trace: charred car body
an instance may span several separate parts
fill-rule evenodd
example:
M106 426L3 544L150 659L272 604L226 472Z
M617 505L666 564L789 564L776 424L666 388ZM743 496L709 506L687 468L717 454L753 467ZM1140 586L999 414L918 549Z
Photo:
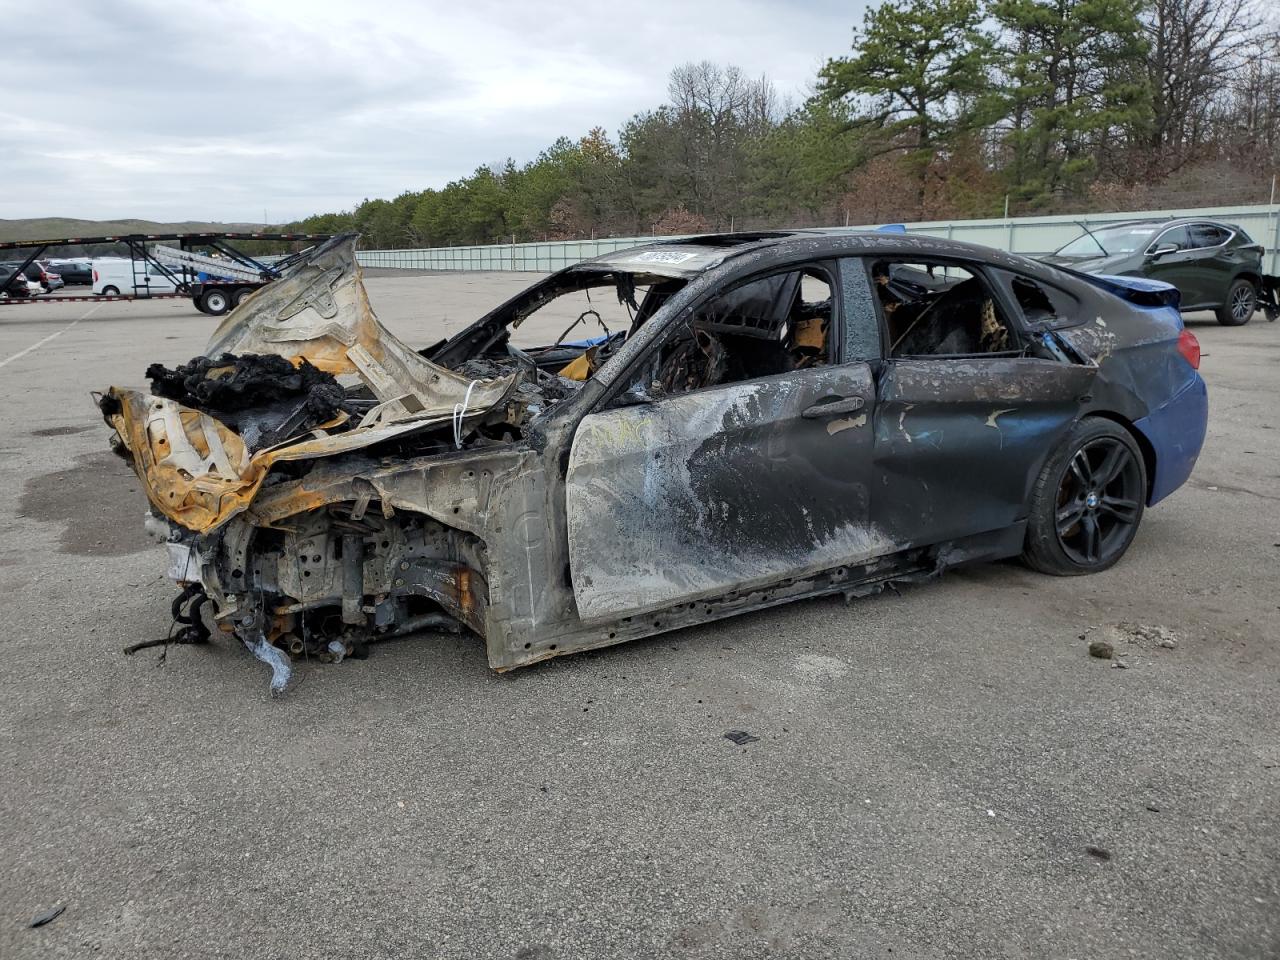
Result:
M1175 289L1146 280L1087 277L973 245L899 235L778 233L705 237L650 245L589 260L543 279L449 339L416 352L379 325L364 294L351 237L335 238L224 319L203 356L177 369L151 368L151 392L112 388L99 401L118 448L141 477L150 501L149 524L169 543L171 576L183 589L173 608L189 640L204 640L210 625L236 637L273 668L273 689L283 689L294 656L342 659L380 637L429 628L471 631L483 640L491 667L501 670L814 595L874 593L890 582L924 579L958 563L1023 554L1035 568L1064 575L1106 569L1124 554L1143 512L1188 478L1204 436L1207 406L1194 338L1182 328ZM631 326L585 343L521 350L511 343L514 327L556 298L586 290L625 303Z

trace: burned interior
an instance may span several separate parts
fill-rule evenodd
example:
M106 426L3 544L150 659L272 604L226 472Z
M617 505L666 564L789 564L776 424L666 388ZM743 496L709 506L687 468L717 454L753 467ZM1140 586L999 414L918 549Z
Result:
M777 273L745 283L723 293L689 314L676 334L653 359L650 389L663 395L752 380L760 377L830 363L831 356L830 332L832 304L832 281L815 267Z
M366 297L350 236L334 238L223 319L202 355L175 366L151 365L148 390L112 387L99 398L117 450L140 476L150 501L148 527L169 550L169 575L179 586L171 638L196 644L225 633L272 667L272 690L283 691L299 658L330 662L364 655L375 640L424 631L468 632L483 640L490 665L500 670L812 595L872 593L889 583L928 577L957 562L1017 554L1027 538L1028 492L1054 443L1078 425L1083 401L1137 423L1149 408L1128 386L1115 390L1100 365L1155 312L1045 267L967 245L871 235L743 234L658 244L596 258L545 278L447 339L415 349L381 326ZM522 341L521 327L543 309L568 319L552 343Z

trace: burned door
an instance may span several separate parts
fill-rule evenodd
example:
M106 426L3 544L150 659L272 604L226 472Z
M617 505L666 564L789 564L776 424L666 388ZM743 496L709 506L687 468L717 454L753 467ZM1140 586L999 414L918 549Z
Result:
M874 391L869 363L834 363L838 307L833 274L815 268L754 279L688 313L652 350L652 382L664 385L664 394L650 402L592 413L583 419L573 441L566 486L569 549L574 593L581 618L597 620L643 613L868 558L884 551L885 541L868 522L868 483ZM806 289L805 278L826 285L826 304Z
M1004 528L1024 518L1030 486L1054 443L1069 429L1096 374L1095 366L1075 363L1027 333L1022 311L1056 300L1029 278L1018 278L1017 293L998 293L979 267L959 264L905 264L881 262L871 265L887 330L890 355L879 384L875 420L875 481L872 488L872 520L901 547L928 544Z

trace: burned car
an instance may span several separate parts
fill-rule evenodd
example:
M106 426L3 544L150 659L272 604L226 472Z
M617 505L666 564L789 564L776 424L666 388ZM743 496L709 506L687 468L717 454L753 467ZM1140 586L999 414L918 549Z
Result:
M273 669L272 690L284 689L295 657L341 660L380 638L427 630L469 631L481 641L497 671L812 596L869 594L895 582L923 580L959 563L1022 555L1033 568L1057 575L1106 570L1128 549L1144 511L1187 480L1201 447L1208 411L1197 342L1182 326L1174 288L1151 281L1084 276L986 248L944 240L884 234L758 233L661 242L592 259L544 278L445 341L414 350L378 323L364 291L351 236L335 238L223 319L203 355L178 368L151 367L151 390L109 389L99 400L117 450L131 462L150 499L148 526L167 542L180 638L200 642L212 631L235 637ZM620 304L630 323L585 341L521 349L512 336L524 320L560 298L585 294Z

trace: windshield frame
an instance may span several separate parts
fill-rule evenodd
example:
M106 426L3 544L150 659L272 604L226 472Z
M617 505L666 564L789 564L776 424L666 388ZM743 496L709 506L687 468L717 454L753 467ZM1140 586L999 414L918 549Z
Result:
M1081 259L1096 259L1104 256L1133 255L1146 250L1161 231L1169 225L1163 222L1152 224L1115 224L1085 231L1054 251L1053 255ZM1122 235L1145 236L1145 240L1128 249L1113 246L1107 242L1110 236ZM1081 244L1082 252L1067 252L1077 244Z

